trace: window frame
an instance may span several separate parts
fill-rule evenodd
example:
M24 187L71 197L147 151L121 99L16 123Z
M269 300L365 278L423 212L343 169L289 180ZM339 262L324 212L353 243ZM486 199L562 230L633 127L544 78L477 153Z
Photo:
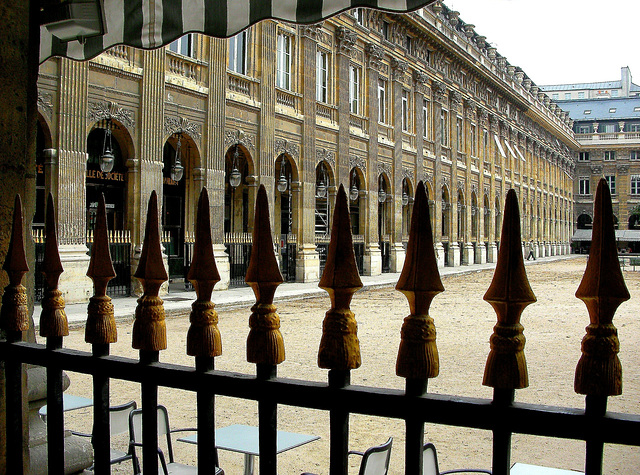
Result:
M441 142L440 140L441 145L448 148L449 146L449 111L442 107L440 117L440 128Z
M349 67L349 109L351 114L360 115L361 107L360 101L361 87L361 82L362 74L361 69L358 65L352 64Z
M402 131L406 133L410 132L410 94L408 90L402 88L401 97L401 123Z
M606 161L615 161L615 151L613 150L607 150L603 152L603 160Z
M229 38L228 43L228 54L229 54L227 66L231 71L238 74L247 75L247 61L248 53L247 55L248 39L248 31L245 30ZM239 45L243 46L240 53L241 57L241 61L238 61L239 52L240 50ZM241 41L237 41L241 38Z
M387 116L388 118L387 109L388 100L387 93L387 80L383 78L378 78L377 92L378 108L378 122L382 124L387 124Z
M329 53L322 49L318 49L316 56L316 101L321 102L326 104L329 103L329 74L330 64ZM324 64L322 60L322 59L324 59Z
M586 151L580 151L579 154L578 161L585 162L590 161L590 152Z
M195 35L192 33L187 33L169 44L168 48L171 52L187 57L191 58L195 58ZM182 51L184 46L183 44L186 40L186 46L188 53Z
M640 195L640 175L636 174L632 174L634 175L631 175L630 184L630 194L633 195Z
M616 175L605 175L604 177L609 187L611 195L613 195L617 194L616 185Z
M429 126L428 122L430 117L429 110L430 103L428 99L424 98L423 99L422 111L423 125L423 129L422 131L424 139L429 139Z
M590 195L590 177L584 176L583 177L579 177L579 181L578 182L579 186L578 193L580 195Z
M293 40L292 36L284 32L280 32L277 34L276 61L276 86L287 91L292 91L292 76L293 44Z

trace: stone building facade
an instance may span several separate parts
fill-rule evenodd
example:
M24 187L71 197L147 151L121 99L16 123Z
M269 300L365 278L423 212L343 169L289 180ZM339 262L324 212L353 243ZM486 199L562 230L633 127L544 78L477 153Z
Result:
M573 247L581 252L587 252L590 246L594 196L598 181L603 176L607 181L611 192L619 251L630 251L640 254L640 86L634 84L628 67L622 67L620 80L588 83L542 86L546 93L552 97L562 109L567 111L574 122L573 128L580 147L577 159L574 189L574 220L576 227L573 237Z
M84 276L89 261L86 245L99 192L105 194L109 223L117 238L132 242L131 267L135 268L144 232L147 200L152 190L159 192L169 268L173 257L186 262L199 190L206 186L210 195L215 254L223 279L218 288L227 288L244 256L231 251L232 246L245 242L252 229L252 212L258 184L265 185L270 196L274 236L289 280L318 281L337 187L343 184L351 196L352 231L362 273L400 272L416 182L424 180L429 194L439 264L456 266L495 261L500 238L501 212L507 190L516 189L520 200L523 240L541 256L568 253L573 227L573 177L577 147L570 118L518 68L513 66L455 13L439 3L414 13L399 16L363 9L352 10L317 25L301 26L266 20L227 40L189 34L167 48L149 51L117 46L86 63L53 57L41 65L39 79L38 203L50 191L59 205L60 248L65 272L61 278L68 303L89 297L92 283ZM43 204L38 205L33 226L39 227ZM112 169L105 158L107 149L114 157ZM179 280L182 267L172 274Z

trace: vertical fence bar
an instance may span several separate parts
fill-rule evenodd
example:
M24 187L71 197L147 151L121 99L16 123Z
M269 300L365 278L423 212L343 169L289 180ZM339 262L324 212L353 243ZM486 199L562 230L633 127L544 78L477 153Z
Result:
M340 185L337 195L330 241L327 259L321 279L318 285L328 293L331 300L331 309L326 313L323 325L323 331L318 354L318 366L329 370L329 386L337 391L350 384L350 371L361 366L361 358L355 316L349 307L353 294L362 287L353 246L348 203L344 187ZM330 410L330 475L346 475L348 466L349 413L340 407L335 407Z
M69 334L68 323L64 308L65 304L61 293L58 289L59 278L63 270L58 250L57 239L57 228L52 196L50 193L47 198L45 241L45 252L42 269L45 279L46 288L42 302L42 310L40 320L40 335L46 338L46 347L50 352L62 348L63 338ZM64 431L63 408L63 373L62 368L51 364L47 369L47 409L48 413L47 422L48 468L51 473L64 473Z
M208 191L203 187L199 198L196 217L196 233L192 251L192 259L187 277L194 287L197 297L192 306L190 317L190 325L187 335L187 355L195 357L196 372L203 373L214 370L214 358L222 354L222 345L220 332L218 328L218 315L210 298L215 284L220 281L220 276L215 262L212 243ZM215 442L215 395L209 388L203 387L197 390L197 418L198 440L197 456L199 473L215 473L215 469L219 464Z
M110 253L110 245L108 235L104 194L100 194L97 211L93 242L91 248L91 258L87 275L93 282L94 294L89 301L87 322L85 328L85 341L92 345L92 353L95 358L100 358L109 355L110 350L109 345L117 341L117 332L114 314L114 307L107 293L108 284L116 275ZM93 379L93 423L92 442L94 450L94 471L97 475L110 474L110 423L109 378L101 374L94 374Z
M24 333L29 327L26 287L22 285L23 277L29 269L26 258L23 229L23 210L20 196L16 195L14 206L12 229L9 246L3 268L8 274L9 282L4 291L0 313L0 328L5 332L8 343L14 343L23 341ZM16 474L24 473L28 465L28 440L25 431L26 413L25 403L26 389L26 375L21 362L12 358L5 361L6 394L6 427L7 473Z
M402 292L408 299L411 314L404 319L401 331L401 339L396 366L396 375L406 378L406 397L418 397L426 393L428 378L435 378L439 373L439 357L436 342L436 331L434 321L429 315L429 308L432 300L436 295L444 290L437 267L428 202L424 183L420 181L416 189L416 196L412 214L409 239L403 269L395 289ZM424 434L424 423L417 418L406 420L405 475L422 475L422 469Z
M138 300L132 334L132 347L139 350L140 360L141 365L152 365L159 361L159 351L167 348L165 314L162 300L158 295L162 283L168 280L168 275L163 263L160 239L157 195L154 189L150 196L146 223L145 236L137 270L133 276L140 280L143 288L143 295ZM158 419L157 415L158 395L158 384L151 381L142 381L141 386L141 392L143 428L143 463L145 475L158 473Z
M582 355L576 368L574 388L577 393L585 395L586 414L593 419L594 426L605 415L608 396L620 395L622 391L622 369L618 354L620 346L616 328L612 322L615 313L619 305L630 298L619 264L615 234L611 195L606 181L603 177L599 182L594 203L594 216L592 241L586 269L581 282L576 292L576 297L584 301L591 319L581 345ZM604 444L601 437L596 436L586 440L586 455L585 470L587 475L598 475L602 473L603 452Z
M273 302L276 288L284 281L276 259L272 237L267 196L265 188L262 184L258 190L255 212L252 250L245 281L252 289L256 298L249 321L250 330L247 340L247 362L256 363L257 379L267 382L277 376L277 367L285 358L285 349L280 327L280 320ZM258 401L259 429L260 474L277 475L277 405L267 391Z
M521 246L520 218L516 192L512 189L507 192L497 265L491 284L483 299L491 304L497 315L497 322L490 340L491 349L486 362L483 384L494 388L493 404L497 406L507 406L513 403L515 390L528 387L528 374L524 350L525 344L524 329L520 322L522 311L530 304L537 300L529 284L525 269ZM511 432L503 428L500 421L495 421L493 445L493 473L499 475L509 473L511 448Z

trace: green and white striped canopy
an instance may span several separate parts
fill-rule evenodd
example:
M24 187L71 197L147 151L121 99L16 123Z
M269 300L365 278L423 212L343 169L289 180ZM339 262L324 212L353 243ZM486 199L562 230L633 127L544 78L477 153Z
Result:
M435 0L104 0L104 14L107 32L102 36L86 38L83 43L76 40L63 42L51 34L45 26L41 26L40 63L53 56L62 56L79 60L90 59L112 46L122 44L145 49L153 49L167 44L189 32L197 32L216 37L229 37L259 21L270 18L296 23L315 23L350 8L365 7L401 13L414 10L429 4Z

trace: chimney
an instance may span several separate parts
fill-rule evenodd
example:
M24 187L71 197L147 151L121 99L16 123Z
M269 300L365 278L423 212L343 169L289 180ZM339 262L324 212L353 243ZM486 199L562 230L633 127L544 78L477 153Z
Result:
M628 66L621 68L621 87L622 85L621 97L629 97L631 81L632 81L630 70Z

